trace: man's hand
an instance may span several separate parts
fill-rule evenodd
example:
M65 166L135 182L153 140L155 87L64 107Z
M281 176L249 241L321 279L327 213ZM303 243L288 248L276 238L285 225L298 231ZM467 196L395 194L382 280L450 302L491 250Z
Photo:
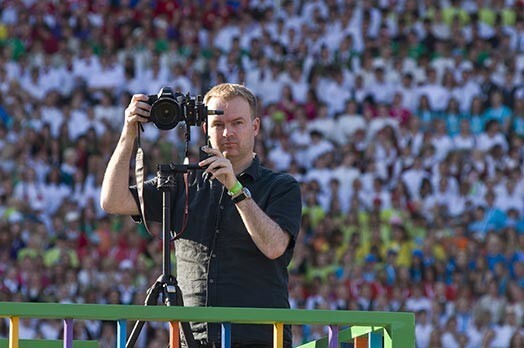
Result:
M206 159L199 162L200 167L207 167L206 172L212 175L211 179L216 179L224 185L228 190L232 188L236 183L237 179L235 174L231 163L228 159L224 157L220 150L208 147L202 147L205 152L212 157Z
M149 118L151 107L147 102L149 96L142 94L133 95L130 103L125 111L125 118L124 131L129 135L136 137L137 131L137 122L144 123L149 122Z

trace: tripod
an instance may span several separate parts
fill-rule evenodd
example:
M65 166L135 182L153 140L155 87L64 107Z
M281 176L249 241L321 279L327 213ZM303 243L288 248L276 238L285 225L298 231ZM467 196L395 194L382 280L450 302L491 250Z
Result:
M145 305L155 305L161 293L163 301L166 306L183 306L183 302L182 293L179 287L176 279L171 273L170 247L171 235L171 209L170 205L171 193L175 186L175 174L180 173L185 173L191 170L201 169L198 165L168 165L163 164L158 165L157 180L157 189L162 192L162 235L163 249L162 274L147 291L145 301ZM133 348L142 329L145 323L144 321L137 321L134 326L126 344L126 348ZM189 348L197 346L188 322L181 322L183 335ZM145 224L145 215L143 218Z

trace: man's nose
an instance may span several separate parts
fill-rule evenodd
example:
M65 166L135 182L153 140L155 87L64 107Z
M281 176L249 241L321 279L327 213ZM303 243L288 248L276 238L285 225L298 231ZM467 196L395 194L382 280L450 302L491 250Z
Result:
M231 127L226 125L225 127L224 125L223 133L223 137L224 137L228 138L227 137L231 136L232 132L232 131Z

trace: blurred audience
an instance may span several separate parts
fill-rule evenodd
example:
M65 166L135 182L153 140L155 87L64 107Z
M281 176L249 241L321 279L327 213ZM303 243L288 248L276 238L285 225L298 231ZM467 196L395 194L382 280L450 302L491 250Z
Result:
M7 0L0 2L0 301L142 304L145 292L161 271L161 242L127 217L105 215L98 202L102 171L117 140L124 107L134 93L156 94L163 85L193 96L205 93L208 87L223 81L243 83L259 96L262 131L255 148L266 166L292 173L303 189L303 221L290 271L290 301L293 308L404 311L416 312L417 347L523 347L524 327L524 2L520 0L360 1L356 0L212 1L63 1ZM171 144L184 151L184 128L161 132L150 124L142 137L149 177L155 174L155 164L175 162L182 156L169 150ZM103 347L114 347L117 332L111 323L88 321L75 324L76 339L98 339ZM20 337L57 339L62 329L58 321L24 318L20 323ZM165 325L152 322L139 339L143 347L166 346ZM293 329L296 345L328 334L323 327L297 327ZM196 157L203 136L192 126L189 152ZM8 323L0 320L0 338L8 335Z

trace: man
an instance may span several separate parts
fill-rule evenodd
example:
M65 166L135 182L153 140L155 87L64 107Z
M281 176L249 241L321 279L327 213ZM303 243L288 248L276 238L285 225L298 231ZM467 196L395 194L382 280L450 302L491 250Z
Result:
M210 157L198 163L208 174L200 176L189 188L189 216L186 230L175 243L177 262L177 276L186 306L245 307L289 308L287 286L288 281L287 266L291 258L295 241L300 227L301 201L299 185L294 178L287 174L273 172L261 166L259 158L253 152L255 137L260 131L260 120L256 115L256 99L250 90L238 84L221 84L212 88L204 97L204 102L210 110L223 110L223 115L208 116L210 147L204 149ZM127 179L138 122L147 122L150 110L146 95L134 95L125 113L125 122L119 142L109 162L102 186L101 207L109 213L131 215L141 221L136 188L130 187ZM266 347L272 345L272 327L267 325L232 325L232 342L235 347ZM144 185L145 216L147 221L162 221L162 194L156 188L154 179ZM178 177L172 196L173 224L176 232L181 229L186 199L183 178ZM218 346L220 332L218 324L197 323L192 326L195 338L204 347ZM287 326L284 335L285 345L291 347L291 330Z

